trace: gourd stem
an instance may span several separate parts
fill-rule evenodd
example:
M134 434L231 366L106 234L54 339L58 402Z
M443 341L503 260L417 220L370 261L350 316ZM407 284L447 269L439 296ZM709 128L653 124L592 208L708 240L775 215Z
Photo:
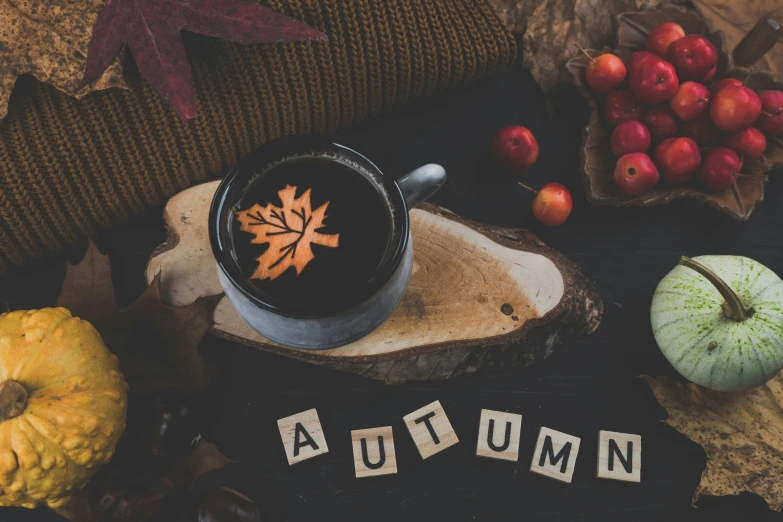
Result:
M20 415L24 410L26 406L28 395L26 389L19 382L12 380L0 381L0 422Z
M686 256L682 256L679 262L679 264L695 271L707 279L718 290L725 300L723 307L724 314L730 319L739 322L743 321L755 312L751 309L747 309L739 297L729 285L722 280L719 276L702 264Z

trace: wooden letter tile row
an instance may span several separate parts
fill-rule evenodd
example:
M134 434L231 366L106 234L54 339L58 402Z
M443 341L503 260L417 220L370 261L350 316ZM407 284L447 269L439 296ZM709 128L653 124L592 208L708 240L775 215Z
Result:
M641 481L641 436L608 431L599 431L597 477L637 483ZM567 483L572 481L581 439L546 427L541 427L530 467L531 472ZM392 426L351 431L351 436L356 477L361 478L398 473ZM476 454L478 456L515 462L519 460L519 449L522 421L522 415L483 409L481 413ZM402 417L422 459L426 459L458 443L458 437L438 400ZM278 425L289 465L329 452L316 410L312 409L278 420Z

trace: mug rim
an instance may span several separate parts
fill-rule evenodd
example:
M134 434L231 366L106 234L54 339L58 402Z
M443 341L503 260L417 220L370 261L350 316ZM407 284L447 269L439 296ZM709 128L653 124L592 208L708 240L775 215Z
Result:
M380 291L400 266L409 240L409 218L407 205L399 185L392 179L384 175L380 168L362 154L325 136L306 135L300 136L279 138L265 144L250 152L228 171L218 187L210 205L209 220L209 240L217 265L234 287L256 306L266 311L285 317L297 319L321 319L341 315L361 306ZM369 181L374 184L381 182L389 197L394 224L396 240L391 247L392 252L380 268L376 277L360 300L345 306L332 308L328 311L308 309L300 304L286 311L261 299L253 290L248 277L244 275L229 252L228 237L228 221L221 224L221 218L232 204L225 200L233 184L249 181L261 166L290 155L311 152L335 152L355 161L375 175Z

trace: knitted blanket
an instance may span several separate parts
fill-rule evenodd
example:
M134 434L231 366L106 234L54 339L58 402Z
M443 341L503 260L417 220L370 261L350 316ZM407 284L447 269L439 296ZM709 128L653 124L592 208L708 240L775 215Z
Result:
M482 76L515 59L516 45L485 0L267 0L267 6L312 25L330 36L328 42L283 43L271 45L243 45L191 35L186 38L199 116L184 127L169 106L136 73L128 72L130 90L110 89L76 100L30 77L20 78L11 99L8 116L0 124L0 272L59 251L87 235L108 227L163 201L190 185L224 171L257 146L277 137L308 132L329 132L398 107L414 99L442 92Z

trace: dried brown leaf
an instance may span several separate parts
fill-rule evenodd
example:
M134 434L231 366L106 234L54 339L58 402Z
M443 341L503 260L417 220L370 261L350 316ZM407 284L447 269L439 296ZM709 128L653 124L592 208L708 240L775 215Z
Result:
M567 61L579 54L576 45L586 48L601 48L614 42L617 26L615 18L618 14L639 9L643 7L682 2L653 2L642 0L595 1L591 0L547 0L535 3L535 8L528 18L523 43L524 63L545 92L557 85L561 69Z
M191 487L200 477L209 472L217 470L234 461L222 454L215 444L202 439L194 449L187 459L189 483Z
M91 241L84 256L78 264L68 266L57 304L71 310L73 314L94 324L111 350L120 358L121 367L136 393L146 393L169 387L192 391L202 388L212 377L213 369L203 361L197 346L212 323L212 312L222 295L200 298L185 307L171 307L160 300L159 274L136 301L122 310L116 306L109 257L103 255Z
M68 265L65 278L57 302L57 306L68 308L74 316L90 321L94 321L109 314L117 308L111 274L111 266L108 256L102 254L91 240L86 252L81 261L77 264Z
M769 15L783 25L783 4L778 0L692 0L696 10L701 14L714 30L719 30L723 32L726 40L726 48L732 52L736 46L763 16ZM783 76L783 40L779 40L777 44L763 57L754 65L757 70L767 70L779 77Z
M222 295L199 298L191 304L183 307L171 307L161 301L158 275L134 303L99 320L95 324L108 346L119 357L121 368L130 386L131 391L137 394L148 394L166 388L174 388L188 392L200 390L210 381L214 370L204 360L199 352L199 344L212 322L212 312Z
M772 510L783 510L783 372L762 386L748 391L728 393L712 391L694 384L677 383L667 378L643 376L650 385L658 401L670 414L665 422L703 447L708 457L707 464L693 498L694 504L701 495L736 495L746 490L764 498Z
M125 87L120 59L116 59L100 78L82 89L78 89L85 67L88 47L96 20L105 0L0 0L0 120L6 116L9 97L18 76L27 73L67 93L80 97L92 91L114 87Z
M528 17L532 14L539 2L532 0L489 0L489 3L492 5L500 19L510 32L524 33Z

